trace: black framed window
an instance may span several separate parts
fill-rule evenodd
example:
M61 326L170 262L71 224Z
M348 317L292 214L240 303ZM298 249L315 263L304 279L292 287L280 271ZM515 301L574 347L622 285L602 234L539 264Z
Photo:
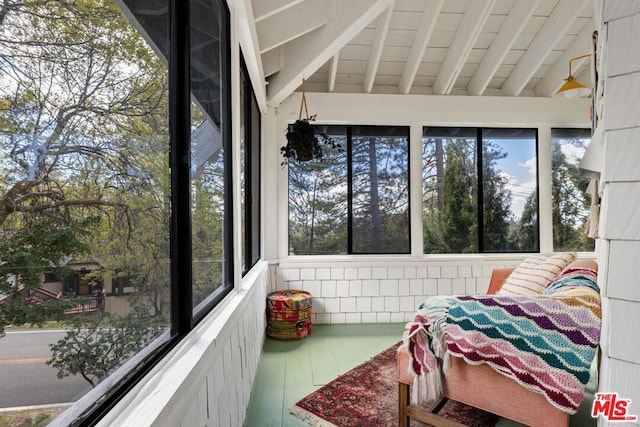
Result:
M233 288L231 180L230 59L229 11L224 0L166 1L125 0L90 4L75 2L19 3L9 10L0 26L0 104L11 108L0 108L0 197L26 201L0 220L0 330L9 323L21 323L10 314L30 310L42 317L28 316L29 322L44 322L49 314L68 323L68 331L94 340L74 349L71 335L52 348L51 365L63 375L76 376L86 389L76 389L67 401L86 395L59 418L60 425L92 425ZM20 288L47 300L48 311L29 308ZM18 311L5 309L5 296L10 294L13 304L27 304ZM85 385L80 371L71 371L84 363L92 369ZM121 351L117 357L99 352L110 347ZM40 401L15 403L7 406L29 406ZM11 257L15 250L32 256ZM33 393L18 393L29 400ZM89 319L77 314L91 312ZM34 387L46 388L41 380ZM16 395L9 390L0 396Z
M338 126L318 125L318 129L334 139L344 149L336 150L325 146L322 159L309 162L289 162L289 248L291 254L339 254L410 253L409 202L409 128L404 126Z
M537 129L425 127L423 131L422 153L424 253L538 252L539 248L538 203Z
M189 121L190 140L177 139L176 144L181 145L189 142L190 159L191 253L191 284L193 313L198 317L224 296L233 287L232 248L231 157L230 140L230 68L228 39L229 27L229 18L225 3L219 0L200 1L190 0L189 95L191 93ZM181 99L176 109L185 108L186 99ZM184 129L178 128L177 132L185 133Z
M242 271L244 275L260 258L260 199L260 185L261 117L259 107L243 60L241 64L240 105L241 144L240 148L241 162L241 180L240 185L241 201L242 265Z

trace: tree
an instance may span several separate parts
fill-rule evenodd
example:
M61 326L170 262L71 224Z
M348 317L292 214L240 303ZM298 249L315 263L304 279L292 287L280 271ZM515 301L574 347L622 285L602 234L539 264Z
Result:
M508 180L502 175L497 167L497 161L506 157L506 153L497 145L485 139L482 144L483 160L482 186L483 196L483 219L482 230L484 251L505 251L511 249L512 245L508 238L510 225L512 221L511 202L511 193L507 186Z
M125 316L114 315L110 316L99 315L85 316L79 316L72 319L73 327L67 330L65 336L56 343L50 345L52 356L46 363L58 370L57 375L59 379L72 375L81 375L93 388L124 361L148 344L161 333L164 328L157 320L149 316L143 306L137 306L133 311Z
M347 214L346 153L338 150L332 150L324 154L322 160L303 163L289 162L289 244L291 253L300 254L347 254ZM344 148L347 144L344 137L334 137Z
M477 190L478 186L474 152L475 144L471 144L466 140L447 140L445 151L445 167L443 189L442 233L446 240L449 253L470 253L477 252Z
M66 258L81 255L99 259L104 268L104 274L129 276L159 314L165 309L167 298L169 237L167 92L168 86L166 67L113 2L104 0L82 1L5 0L0 8L0 169L0 260L7 272L24 271L15 281L0 277L5 293L19 285L37 286L44 268L62 269ZM20 238L30 229L37 231L37 247Z
M594 249L594 241L586 236L586 222L588 218L588 202L583 194L589 181L582 177L577 165L570 163L565 155L559 142L555 139L552 143L552 181L553 221L553 237L554 251L589 251ZM582 145L578 139L568 142L578 145Z
M482 174L478 174L477 147L475 138L465 137L447 139L443 138L430 138L423 146L423 209L424 253L474 253L480 250L480 238L483 238L483 251L506 251L513 245L508 239L508 230L512 221L511 204L511 193L508 187L508 182L499 169L497 162L507 156L501 146L489 140L482 140ZM483 223L479 225L479 217L478 195L481 190L483 198L482 213Z

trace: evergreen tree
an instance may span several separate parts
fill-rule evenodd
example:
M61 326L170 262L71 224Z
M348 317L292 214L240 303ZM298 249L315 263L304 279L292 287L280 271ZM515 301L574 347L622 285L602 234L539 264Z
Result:
M442 234L447 246L447 253L472 253L478 251L477 238L477 178L475 156L475 144L463 139L454 139L446 141L445 152L445 164L443 190Z
M483 145L483 173L482 177L483 199L483 220L482 231L485 251L494 252L506 251L512 249L508 239L510 223L512 222L511 201L511 193L507 186L508 182L506 177L497 169L497 161L508 156L500 147L490 141L484 140Z
M589 181L582 177L577 165L569 163L559 143L556 139L552 144L552 186L553 216L553 243L555 251L590 251L594 249L594 241L586 236L586 222L588 218L588 201L583 194ZM581 144L580 140L574 140L572 144Z

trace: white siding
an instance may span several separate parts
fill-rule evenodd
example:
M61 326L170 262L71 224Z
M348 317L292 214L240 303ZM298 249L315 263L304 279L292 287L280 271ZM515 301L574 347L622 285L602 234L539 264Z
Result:
M599 278L603 294L603 335L601 341L603 352L600 376L600 392L617 392L621 398L631 399L630 414L640 415L640 342L637 331L640 324L640 293L638 283L640 251L640 224L637 213L640 206L640 177L638 173L640 130L640 52L637 47L640 42L640 2L620 0L601 0L603 15L599 30L602 41L601 55L605 56L602 72L604 83L603 118L597 129L602 132L605 154L601 188L602 194L601 230L597 253L601 271ZM599 425L613 424L600 419Z

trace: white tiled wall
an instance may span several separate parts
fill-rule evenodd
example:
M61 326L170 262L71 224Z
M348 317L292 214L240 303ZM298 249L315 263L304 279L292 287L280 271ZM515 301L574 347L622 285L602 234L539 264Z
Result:
M487 288L493 267L516 266L524 258L512 256L496 260L460 257L456 259L431 260L421 259L391 260L384 258L354 262L337 259L312 261L291 259L281 262L272 273L272 290L296 289L310 292L313 297L313 322L321 324L332 323L376 323L403 322L411 320L418 306L429 296L439 295L484 293Z

